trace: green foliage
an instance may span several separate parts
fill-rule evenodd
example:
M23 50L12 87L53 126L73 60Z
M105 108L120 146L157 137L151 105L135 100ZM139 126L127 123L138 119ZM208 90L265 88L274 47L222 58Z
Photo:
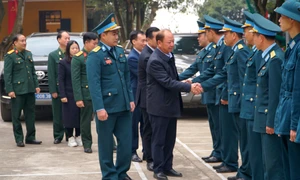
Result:
M203 16L206 15L206 14L211 16L222 21L223 19L222 17L223 15L239 22L243 22L244 20L243 14L243 10L245 10L247 6L244 0L218 0L219 1L213 0L205 0L203 4L196 7L197 9L197 11L201 20L203 20Z

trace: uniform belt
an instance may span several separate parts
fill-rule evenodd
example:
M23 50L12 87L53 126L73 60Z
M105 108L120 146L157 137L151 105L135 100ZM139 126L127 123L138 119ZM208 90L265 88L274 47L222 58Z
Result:
M286 91L284 93L285 98L286 97L287 97L291 98L292 96L292 92Z

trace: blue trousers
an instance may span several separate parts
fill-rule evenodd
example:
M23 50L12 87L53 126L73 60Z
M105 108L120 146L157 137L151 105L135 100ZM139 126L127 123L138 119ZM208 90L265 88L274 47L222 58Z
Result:
M219 105L211 104L207 104L207 110L208 118L210 129L211 134L212 138L213 146L213 150L211 154L211 156L213 156L221 159L221 136L220 129L219 112Z
M130 169L131 161L131 146L130 146L132 138L132 133L131 129L132 125L131 120L131 113L128 111L123 111L125 112L113 113L108 114L108 119L105 121L101 121L96 118L96 126L98 137L98 152L101 170L102 172L102 180L114 180L123 179L127 176L126 172ZM116 164L114 164L113 159L113 135L115 135L117 142L117 155Z

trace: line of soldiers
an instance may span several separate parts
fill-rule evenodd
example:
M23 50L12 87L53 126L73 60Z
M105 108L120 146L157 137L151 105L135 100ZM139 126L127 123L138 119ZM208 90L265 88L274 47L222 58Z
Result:
M298 70L298 63L300 48L300 15L299 11L300 3L293 0L284 2L282 6L274 10L281 15L279 20L280 27L257 13L252 14L244 10L245 21L244 25L223 16L224 24L208 15L204 16L205 24L198 21L199 29L198 41L203 48L192 65L179 75L180 81L189 78L197 72L202 72L199 76L189 82L200 82L203 94L202 102L207 105L208 118L213 142L213 150L209 156L201 158L208 163L221 162L221 164L213 167L218 173L237 172L236 176L227 178L230 180L240 179L249 180L293 180L300 179L300 175L297 171L300 154L300 136L297 131L300 112L298 99L300 91L297 81L299 77ZM282 31L286 32L292 37L285 54L275 41L276 34ZM238 168L238 144L241 152L242 164ZM242 39L243 33L248 45L252 46L251 51Z

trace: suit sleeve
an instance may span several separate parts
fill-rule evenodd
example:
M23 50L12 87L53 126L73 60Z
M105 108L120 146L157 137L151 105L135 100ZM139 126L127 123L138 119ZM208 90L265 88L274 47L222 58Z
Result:
M125 70L124 75L127 87L128 94L129 100L130 102L134 102L133 92L131 86L130 76L129 63L125 63ZM136 74L137 76L137 66L135 72Z
M90 52L87 59L86 66L88 83L91 97L94 111L100 110L101 109L105 109L103 102L102 94L101 79L101 64L102 60L101 60L99 55L96 55L98 54L94 52Z
M6 55L4 58L4 74L5 88L7 93L14 92L12 84L12 80L13 64L13 59L11 59L9 55Z
M181 92L190 92L191 90L191 85L189 84L178 81L171 78L168 74L164 68L164 66L161 62L157 61L154 60L154 61L148 63L147 69L147 73L149 73L159 84L167 89L171 90L175 90Z
M269 93L268 114L266 124L267 127L274 128L274 122L276 110L279 102L280 87L281 85L282 78L281 74L282 70L281 71L282 60L278 58L276 58L270 60L269 69Z
M40 87L39 86L37 77L35 67L33 64L32 69L32 74L35 87L36 88ZM31 58L32 56L32 54L30 53Z
M216 75L209 79L201 83L201 85L204 90L205 91L209 91L214 89L218 85L224 82L227 78L227 71L226 64L221 71L216 74Z
M128 63L130 71L131 74L137 77L138 75L138 59L134 58L136 57L130 56L132 57L128 58Z
M58 85L59 89L60 95L61 98L65 98L66 97L65 86L65 68L62 61L60 61L58 65L58 75L59 87Z
M72 84L74 96L75 101L79 101L83 100L81 85L81 68L80 57L75 56L72 58L71 65L71 70Z
M290 129L295 131L297 130L298 122L300 118L300 103L299 99L300 95L300 65L299 61L296 61L294 76L293 89L292 94L291 117L291 122ZM297 56L297 60L300 56L300 53L299 52ZM300 132L297 132L297 134L300 133Z
M56 81L55 72L57 67L56 66L56 62L54 56L53 58L53 53L50 53L48 57L48 79L49 87L49 91L52 95L52 93L57 93L57 85Z
M179 75L179 79L180 81L183 80L187 79L191 77L199 71L198 69L197 62L198 61L194 61L194 62L193 64L188 67L190 68L188 68L183 72Z

